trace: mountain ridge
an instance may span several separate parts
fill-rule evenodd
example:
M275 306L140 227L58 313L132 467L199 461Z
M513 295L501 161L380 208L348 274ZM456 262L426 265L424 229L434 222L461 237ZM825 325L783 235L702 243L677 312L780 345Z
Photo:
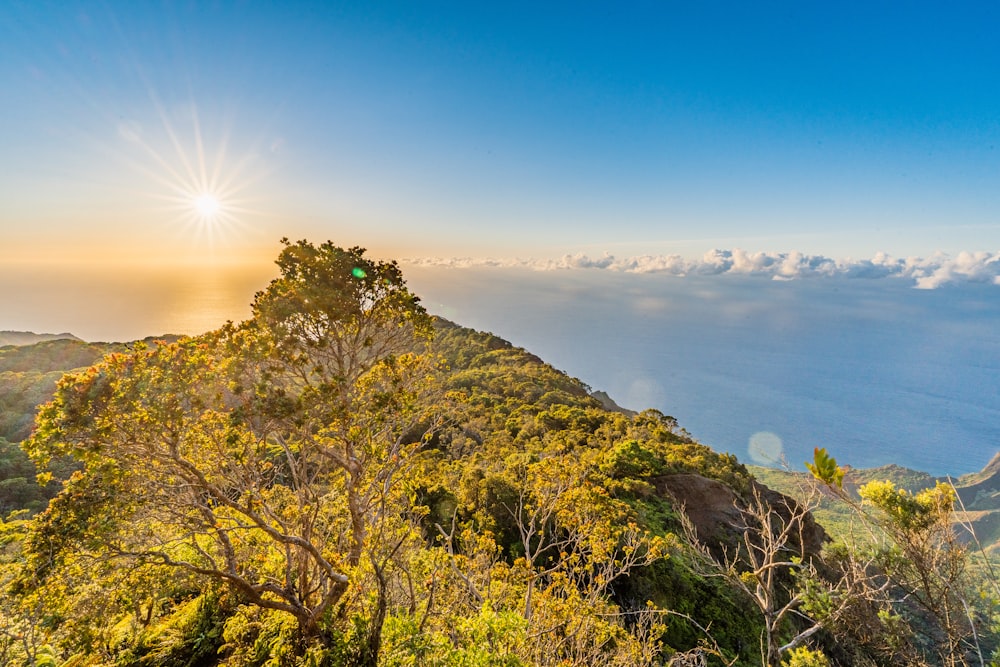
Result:
M26 331L4 330L0 332L0 347L11 346L19 346L30 345L35 343L53 340L72 340L80 342L84 342L82 339L68 332L55 334L49 333L38 333Z

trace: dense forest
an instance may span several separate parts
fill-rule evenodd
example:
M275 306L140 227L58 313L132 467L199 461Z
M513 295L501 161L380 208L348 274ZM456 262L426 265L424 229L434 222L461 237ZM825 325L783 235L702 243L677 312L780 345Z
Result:
M963 528L956 489L942 480L910 489L883 479L845 485L844 469L822 449L788 496L770 489L735 459L696 442L672 418L653 409L633 414L510 342L428 315L406 285L397 263L370 260L363 249L284 241L279 276L255 296L251 318L199 336L98 345L62 339L0 349L0 665L198 667L701 665L995 665L1000 592L991 564ZM833 540L809 511L824 504L847 517Z

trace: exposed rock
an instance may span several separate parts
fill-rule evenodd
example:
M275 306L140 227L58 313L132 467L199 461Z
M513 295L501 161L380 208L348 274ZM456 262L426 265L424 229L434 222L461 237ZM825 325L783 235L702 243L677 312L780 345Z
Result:
M622 413L630 416L634 416L639 413L629 409L624 408L616 403L606 392L599 390L591 392L590 395L599 401L604 409L609 411Z
M658 493L673 499L678 510L683 511L691 522L698 540L710 546L728 544L734 541L734 536L741 535L743 522L742 514L738 507L739 497L731 488L721 482L698 475L685 473L666 475L654 478L652 482Z
M801 539L804 553L815 556L819 556L824 544L831 540L824 529L815 519L811 512L807 512L803 517L802 524L796 532L799 539ZM756 482L753 485L760 490L762 498L768 506L774 508L783 519L787 520L800 509L800 505L792 498Z
M747 524L747 518L741 508L746 508L746 500L737 495L733 489L721 482L694 474L672 474L658 477L651 480L658 493L673 498L678 509L683 509L691 523L698 540L716 552L733 545L741 539ZM806 513L799 529L794 531L795 539L801 539L804 553L817 556L829 538L824 530L815 520L811 514ZM754 481L753 487L759 494L764 504L773 509L786 523L797 512L799 505L791 498ZM795 543L794 548L799 550L799 545Z

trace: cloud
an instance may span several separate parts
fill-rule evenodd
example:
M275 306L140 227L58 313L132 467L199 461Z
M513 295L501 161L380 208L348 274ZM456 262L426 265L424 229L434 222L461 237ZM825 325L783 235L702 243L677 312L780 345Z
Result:
M925 265L923 275L916 277L916 287L923 289L932 289L951 282L989 282L1000 285L1000 253L993 254L984 252L971 253L967 252L960 252L956 258L945 257L934 265Z
M960 282L990 283L1000 286L1000 252L962 252L955 256L937 253L927 258L912 257L896 258L881 252L868 259L836 259L794 251L780 253L750 252L737 248L730 250L711 250L698 259L689 259L676 255L647 255L619 258L607 253L595 259L584 254L566 255L559 259L481 258L422 258L403 260L406 264L425 267L474 268L485 267L508 268L524 268L541 271L560 270L603 270L627 273L660 273L674 276L731 274L761 276L776 280L789 280L822 277L842 277L858 279L895 278L909 280L919 289L934 289L946 284Z

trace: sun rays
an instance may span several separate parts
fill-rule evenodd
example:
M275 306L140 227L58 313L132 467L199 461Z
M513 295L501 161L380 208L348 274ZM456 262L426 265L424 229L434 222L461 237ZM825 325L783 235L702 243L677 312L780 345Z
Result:
M155 94L150 92L158 123L148 130L134 122L119 122L118 135L127 145L127 151L117 153L135 170L148 180L151 188L145 194L161 203L159 207L173 227L175 234L187 237L185 241L210 250L236 240L250 229L245 219L257 212L249 206L247 191L265 174L254 150L245 150L234 156L230 148L230 132L228 126L216 128L213 132L204 132L198 106L193 102L168 113Z

